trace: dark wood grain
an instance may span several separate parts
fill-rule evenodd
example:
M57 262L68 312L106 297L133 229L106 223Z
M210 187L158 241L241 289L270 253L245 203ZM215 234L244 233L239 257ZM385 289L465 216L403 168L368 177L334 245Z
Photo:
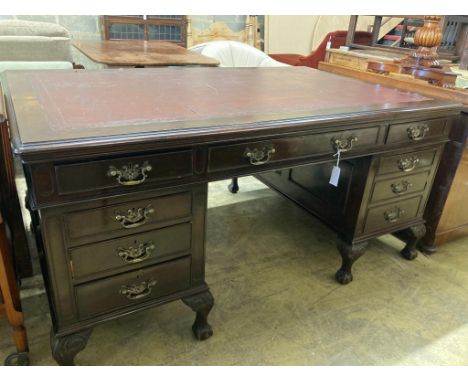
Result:
M122 40L99 40L95 41L89 40L73 40L73 45L80 51L92 60L99 63L111 66L127 66L131 67L140 66L175 66L192 65L215 66L220 65L217 60L188 50L174 43L162 41Z

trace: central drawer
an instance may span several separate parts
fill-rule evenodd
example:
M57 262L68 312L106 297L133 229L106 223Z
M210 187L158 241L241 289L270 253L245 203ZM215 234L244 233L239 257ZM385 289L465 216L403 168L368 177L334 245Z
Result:
M77 306L80 320L81 320L122 308L172 294L186 289L190 287L190 277L191 261L190 256L154 266L92 282L81 285L75 288Z
M263 164L296 159L303 157L323 155L330 154L330 159L336 150L333 142L337 140L345 147L351 148L352 150L375 145L378 143L380 129L379 125L374 127L352 130L339 131L331 133L316 135L307 135L294 137L273 139L266 141L260 141L229 145L217 146L209 148L209 159L208 172L214 172Z
M63 218L65 223L65 230L69 240L73 240L84 238L89 241L93 241L92 235L105 234L109 235L113 233L120 235L127 235L142 229L146 230L153 225L165 222L169 222L174 219L187 217L191 216L192 196L190 192L184 192L175 194L111 205L103 207L80 211L66 213Z
M191 223L185 223L135 235L69 249L69 254L72 266L72 277L76 280L90 275L96 277L101 272L111 271L115 273L134 269L137 267L146 266L172 256L177 256L186 255L190 252L191 246Z

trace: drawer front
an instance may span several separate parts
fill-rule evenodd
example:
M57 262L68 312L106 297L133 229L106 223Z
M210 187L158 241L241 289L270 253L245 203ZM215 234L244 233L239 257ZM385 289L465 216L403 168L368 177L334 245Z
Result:
M136 304L184 290L190 287L190 275L191 261L189 256L182 259L177 260L119 275L81 285L75 288L77 308L80 320L84 319L114 310Z
M422 196L418 196L413 198L388 204L382 206L371 208L369 209L364 227L364 232L371 232L388 227L390 229L397 225L398 225L414 218L417 216L422 198Z
M402 154L386 157L382 157L379 166L377 173L378 175L394 173L403 174L408 174L419 169L430 168L435 162L437 149L432 149L430 150L422 151Z
M190 253L191 245L191 223L185 223L153 231L130 236L89 245L85 245L77 248L70 249L69 253L72 264L72 274L75 280L86 276L93 275L98 276L100 272L108 271L121 272L133 269L139 266L144 266L166 259L170 256L178 255L178 256Z
M189 217L191 213L192 198L190 192L175 194L150 199L146 199L81 211L68 213L64 215L65 227L67 235L70 240L87 237L98 234L115 232L124 235L129 235L137 229L150 229L152 225L178 218Z
M118 158L91 162L60 165L55 166L58 193L62 195L79 192L100 191L108 189L121 187L130 188L137 187L142 184L150 184L167 180L191 176L193 174L192 155L192 150L178 152L141 156Z
M213 172L231 169L248 167L288 160L315 155L323 155L329 153L330 157L335 151L333 142L338 139L343 148L348 148L352 145L351 150L375 145L378 141L380 127L376 126L363 129L340 131L327 134L313 135L309 135L297 137L284 138L214 147L209 148L209 162L208 171Z
M448 136L449 132L448 123L448 119L437 119L433 120L415 122L390 125L386 143L412 142L420 142L432 138Z
M429 180L429 171L408 176L376 181L371 198L371 203L393 198L397 198L410 193L421 192L425 190Z

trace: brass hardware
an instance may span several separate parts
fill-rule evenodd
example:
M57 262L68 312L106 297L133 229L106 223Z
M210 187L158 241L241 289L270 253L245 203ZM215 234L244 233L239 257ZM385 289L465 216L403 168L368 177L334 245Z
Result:
M343 140L336 138L332 138L331 141L332 146L335 152L344 152L348 151L352 149L354 143L358 141L358 138L354 136L351 136L344 140Z
M276 152L275 148L271 147L264 147L261 149L254 148L253 150L246 148L243 156L249 158L250 164L255 165L261 165L265 164L270 160L272 155Z
M398 161L398 167L401 171L405 172L409 172L415 169L420 160L416 155L413 155L413 156L401 158Z
M130 300L134 300L143 298L151 294L152 290L152 287L158 283L154 280L149 280L151 279L144 281L140 284L133 284L128 286L126 285L121 286L119 293L125 296Z
M125 186L132 186L140 184L144 182L148 177L147 171L148 172L152 171L152 167L146 160L142 165L129 163L125 165L118 169L114 166L110 166L107 172L107 176L116 178L118 183Z
M412 183L405 180L402 181L398 183L392 183L391 186L392 192L396 194L399 194L407 192L409 188L413 187L413 185Z
M123 259L126 263L131 264L138 263L148 259L151 255L156 246L154 244L151 240L146 243L142 243L135 247L131 246L127 248L119 247L117 250L117 255Z
M385 211L384 214L384 219L390 223L394 223L398 221L405 212L404 210L399 208L395 208L395 209L389 211Z
M425 124L421 124L419 125L413 126L408 128L407 131L408 136L411 140L418 141L423 139L429 130L429 127Z
M144 225L148 219L148 215L155 212L150 203L147 207L133 208L128 210L126 216L119 212L116 212L115 219L121 223L122 227L127 229L134 228Z

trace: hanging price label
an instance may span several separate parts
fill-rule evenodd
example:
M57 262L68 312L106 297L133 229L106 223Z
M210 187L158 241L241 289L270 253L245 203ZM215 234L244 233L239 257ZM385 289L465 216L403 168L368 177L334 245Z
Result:
M329 183L334 186L337 187L340 175L341 170L339 166L341 150L339 148L338 150L333 156L335 157L336 155L337 159L336 165L333 166L330 178Z

